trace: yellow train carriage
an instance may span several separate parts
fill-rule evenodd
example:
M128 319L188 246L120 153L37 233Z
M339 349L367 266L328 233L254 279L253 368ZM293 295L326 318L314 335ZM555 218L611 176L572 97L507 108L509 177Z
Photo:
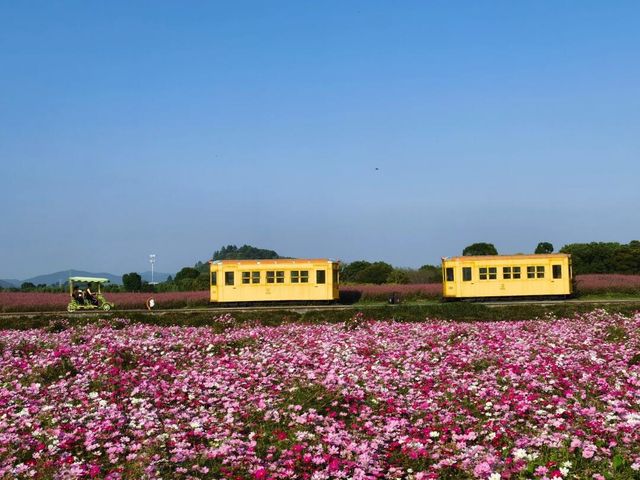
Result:
M331 302L339 299L339 262L326 259L279 259L275 260L224 260L210 262L210 303L291 301L310 302Z
M466 256L442 258L443 290L443 299L466 299L500 297L528 297L545 296L564 297L572 295L573 289L571 259L569 254L537 254L529 255Z

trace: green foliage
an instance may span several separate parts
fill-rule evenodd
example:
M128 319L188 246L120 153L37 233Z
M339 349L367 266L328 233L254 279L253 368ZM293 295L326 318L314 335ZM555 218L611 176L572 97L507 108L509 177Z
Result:
M426 265L422 265L418 270L420 279L424 279L424 281L411 281L411 283L441 283L442 279L442 266Z
M170 284L167 281L163 287L163 291L169 291L173 290L182 291L194 291L207 290L209 287L209 274L208 270L204 272L198 272L198 270L189 267L185 267L177 274L174 281Z
M200 272L195 268L187 267L183 267L176 275L174 281L177 283L184 279L193 279L197 278L200 274Z
M227 245L214 252L212 259L214 260L237 259L273 259L284 258L277 254L274 250L262 249L248 245L244 245L239 248L235 245Z
M571 254L573 266L574 274L578 275L582 274L601 273L640 274L640 241L634 240L627 244L622 244L615 242L598 242L569 244L562 247L560 252Z
M393 268L390 264L383 262L374 262L365 268L359 271L354 280L359 283L365 283L382 284L386 282L393 269Z
M463 250L462 255L465 256L496 255L498 254L497 250L493 244L482 242L478 242L480 243L475 243L468 246Z
M393 269L386 279L386 283L401 284L406 284L410 283L410 279L409 275L406 270L398 269Z
M193 284L194 290L208 290L210 286L210 276L208 272L204 273L202 273L195 279Z
M343 323L349 321L358 312L363 312L368 320L390 320L401 322L422 322L434 319L448 320L462 322L516 320L526 320L551 317L568 318L580 313L592 312L594 306L587 304L575 304L540 305L520 304L491 309L487 305L463 302L422 305L385 305L365 307L361 306L336 310L311 310L304 312L285 310L262 310L256 319L256 311L233 311L234 325L245 324L275 326L292 323ZM199 327L208 326L218 332L224 331L229 325L219 323L210 311L196 312L186 312L175 310L158 315L154 313L121 311L116 313L104 313L99 317L88 317L76 320L75 324L86 325L109 320L112 324L112 328L117 328L116 322L120 322L123 326L136 323L164 326L192 326ZM40 316L15 314L16 316L2 318L0 329L26 330L36 328L47 328L51 320L50 314ZM608 305L607 310L610 314L619 313L626 316L634 315L640 308L640 303L635 302ZM26 357L44 347L38 344L30 343L25 341L13 348L13 355ZM250 346L243 341L226 346L234 349ZM640 363L640 352L629 360L635 364Z
M35 289L36 289L36 285L31 282L23 282L21 285L20 289L23 291L31 291Z
M78 372L74 365L68 357L61 357L58 361L46 367L40 369L40 370L37 374L41 383L45 385L49 385L59 379L68 376L75 376Z
M607 326L606 336L606 340L610 342L625 342L628 338L628 333L623 327L614 325Z
M209 348L210 353L215 355L224 354L235 354L244 349L253 349L257 344L257 340L254 338L242 338L235 340L231 340L214 344Z
M126 371L133 370L138 364L138 360L133 352L129 349L123 348L123 349L116 351L113 355L111 359L111 363L116 366Z
M534 252L536 254L548 254L553 253L554 249L553 245L551 243L547 242L539 242Z
M125 291L131 292L136 291L140 291L142 287L142 279L140 275L135 272L131 272L122 276L122 280Z
M363 270L371 265L371 263L367 261L362 260L349 263L341 264L341 268L340 277L343 282L355 282L358 274Z

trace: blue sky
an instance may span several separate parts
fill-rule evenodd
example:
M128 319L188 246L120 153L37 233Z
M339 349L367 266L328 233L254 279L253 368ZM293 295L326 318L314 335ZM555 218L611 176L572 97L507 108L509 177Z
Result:
M148 270L148 253L157 253L156 270L170 273L208 257L222 245L247 243L291 256L383 260L398 266L417 267L460 252L468 244L479 241L493 242L501 253L531 252L539 241L550 241L558 248L567 243L639 239L640 41L639 2L473 2L308 2L5 2L0 3L0 198L4 234L0 235L0 278L20 278L70 268L117 273Z

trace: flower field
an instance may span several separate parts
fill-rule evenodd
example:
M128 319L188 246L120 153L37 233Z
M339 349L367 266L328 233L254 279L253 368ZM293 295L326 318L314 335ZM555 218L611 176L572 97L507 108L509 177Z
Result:
M343 302L349 303L357 301L386 301L394 294L398 295L404 301L410 301L420 299L436 300L442 297L442 284L438 283L432 284L385 284L379 285L373 284L351 285L344 285L340 287L340 297Z
M585 294L613 293L640 294L640 275L604 274L592 274L588 275L580 275L576 277L576 286L579 292Z
M360 315L343 324L289 324L270 328L253 323L238 324L229 316L213 319L210 327L160 327L113 320L73 328L59 322L44 330L0 331L0 478L333 479L465 479L553 478L638 479L640 466L640 313L630 318L599 311L573 318L485 323L367 321Z
M116 304L116 309L144 309L148 298L153 297L159 308L177 308L209 305L209 291L194 291L192 292L133 293L109 292L104 294L106 298ZM29 311L60 311L65 310L69 302L69 293L17 292L0 292L0 311L8 312Z
M442 285L438 283L432 284L412 284L402 285L392 284L342 285L340 289L340 300L344 303L354 303L360 301L387 301L394 292L404 301L423 300L436 300L441 297ZM158 307L162 309L204 306L208 304L208 291L147 293L106 293L105 297L116 303L116 309L136 309L145 308L145 302L151 296L155 299ZM0 292L0 312L39 311L57 311L65 310L70 296L66 293L12 292ZM640 295L640 275L623 275L603 274L601 275L583 275L575 277L579 294L630 294Z

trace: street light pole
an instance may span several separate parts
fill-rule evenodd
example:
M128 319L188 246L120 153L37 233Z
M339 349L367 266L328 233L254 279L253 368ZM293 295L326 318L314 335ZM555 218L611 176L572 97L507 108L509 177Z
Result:
M151 284L155 284L154 281L154 266L156 259L156 255L154 254L150 254L149 256L149 260L151 264Z

